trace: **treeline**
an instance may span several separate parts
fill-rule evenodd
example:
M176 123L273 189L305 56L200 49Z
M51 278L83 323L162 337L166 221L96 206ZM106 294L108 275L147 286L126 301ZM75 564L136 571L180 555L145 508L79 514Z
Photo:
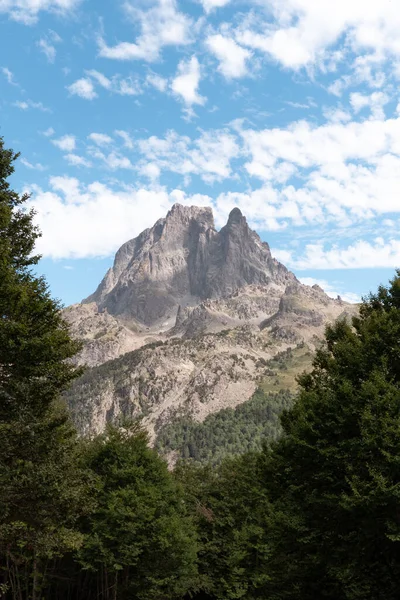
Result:
M33 214L23 209L26 197L19 197L7 184L16 156L0 142L0 598L7 600L183 600L187 599L242 600L398 600L400 567L400 269L388 287L381 287L362 304L359 317L327 328L325 345L316 353L312 372L299 378L299 394L293 406L282 412L282 436L272 444L233 459L226 459L215 467L182 461L172 473L154 449L149 449L146 434L135 424L112 428L93 440L79 440L59 399L72 380L80 374L68 360L78 349L60 315L59 305L51 299L44 280L35 276L32 269L39 259L32 254L39 233L32 224Z
M277 440L282 432L279 415L293 404L293 394L286 390L274 394L258 389L250 400L235 408L227 408L209 416L201 423L195 422L189 418L181 418L164 427L157 437L155 446L161 455L168 456L172 453L176 453L176 457L186 460L191 460L196 463L215 465L220 464L224 458L243 454L248 452L261 451L263 444Z

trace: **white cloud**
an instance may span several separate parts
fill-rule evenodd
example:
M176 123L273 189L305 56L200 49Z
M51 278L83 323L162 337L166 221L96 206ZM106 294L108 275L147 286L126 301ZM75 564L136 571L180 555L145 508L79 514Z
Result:
M128 16L135 25L139 24L141 31L135 42L121 42L111 47L106 44L103 39L99 38L99 54L103 57L120 60L135 60L139 59L151 62L157 60L163 47L168 46L186 45L191 41L190 28L192 22L190 18L178 10L176 0L158 0L151 2L152 6L147 11L140 9L135 1L126 1L124 7Z
M12 85L17 85L14 79L14 76L12 72L9 68L5 67L1 67L0 71L1 71L6 78L8 83Z
M243 151L250 155L245 167L249 174L265 181L264 189L274 188L278 195L273 204L283 204L287 201L296 205L299 213L298 224L315 223L325 224L332 221L344 226L387 213L400 212L400 119L390 119L384 120L371 119L361 122L333 123L317 126L301 120L287 127L262 130L241 130L245 145ZM300 176L302 182L290 183L293 174Z
M129 133L123 130L115 130L115 135L119 136L123 141L124 142L124 146L129 149L133 149L134 145Z
M221 8L230 3L231 0L200 0L201 3L206 13L210 13L213 10L217 8Z
M140 174L146 177L152 181L157 180L159 179L161 171L159 166L155 163L146 163L148 164L143 164L141 165L139 170Z
M299 281L305 285L310 286L317 285L324 290L327 295L332 298L336 298L340 296L342 300L351 303L358 303L361 301L361 297L353 292L339 291L337 289L338 285L332 284L325 280L317 279L310 277L300 277Z
M323 110L324 117L330 122L335 123L343 123L351 121L351 114L342 108L338 107L325 107Z
M67 87L68 90L71 95L76 95L87 100L91 100L97 97L97 94L92 83L91 79L87 78L81 78L76 81Z
M53 134L54 136L55 130L51 127L48 128L48 129L40 133L46 137L51 137Z
M107 155L95 148L89 148L88 152L92 157L102 161L105 167L111 170L124 169L129 169L129 170L134 168L130 160L126 157L114 151L111 152Z
M157 89L157 90L161 92L165 92L167 88L168 82L168 80L155 73L149 73L146 78L146 83Z
M174 190L169 193L163 188L158 187L150 189L129 187L114 189L97 181L85 186L76 179L67 177L54 177L49 179L49 190L44 190L34 185L31 191L32 195L30 203L37 211L36 220L43 233L37 244L37 251L44 256L56 259L65 258L82 258L112 255L123 243L139 234L144 229L153 225L156 219L163 217L176 201L186 204L207 205L211 200L206 196L188 196L180 190Z
M61 137L62 138L52 140L52 143L60 149L67 152L71 152L75 149L76 145L76 141L75 136L71 135L65 135Z
M142 89L138 80L131 76L124 78L118 74L114 75L110 78L106 76L102 73L96 70L87 70L86 75L90 78L84 78L78 81L81 82L90 82L90 92L96 94L88 98L89 100L98 95L94 90L93 80L97 84L111 92L121 95L138 95L142 93ZM86 96L81 94L77 94L85 98ZM88 84L79 84L85 86Z
M51 112L49 108L45 107L42 102L35 102L31 100L28 99L27 101L16 101L13 105L22 110L36 109L40 110L44 112Z
M361 0L338 0L333 3L329 0L285 0L267 0L263 3L266 9L266 15L263 21L261 13L256 14L252 23L248 20L238 29L237 38L240 43L266 53L286 67L297 69L304 66L331 62L330 69L335 68L335 64L345 58L347 52L335 50L335 45L342 36L345 40L345 48L350 48L359 55L363 53L379 53L382 59L389 55L397 57L400 53L400 45L398 39L398 32L400 25L400 16L397 4L389 0L365 2Z
M71 12L80 4L81 0L0 0L0 13L6 13L14 20L29 25L36 23L40 12L45 11L55 13L64 16Z
M178 64L177 74L171 83L171 88L174 94L181 98L188 107L190 107L194 104L204 105L206 99L199 94L198 91L201 75L200 65L196 56L193 55L188 61L183 60Z
M50 44L47 40L41 38L37 44L41 52L44 53L49 63L54 63L56 55L56 49L54 45Z
M16 101L14 104L16 107L21 109L22 110L28 110L29 108L29 104L25 101Z
M70 165L75 166L91 167L92 166L91 162L84 158L84 157L77 155L73 153L69 153L64 156L64 158Z
M350 95L350 103L355 113L357 113L364 108L367 107L371 110L371 117L374 119L379 119L383 120L385 117L384 107L390 100L389 96L383 92L374 92L369 95L365 95L359 92L355 92Z
M236 43L232 38L226 37L220 34L210 35L206 40L206 44L211 53L220 61L218 69L227 79L239 78L247 75L248 70L247 61L251 59L252 55L252 52Z
M32 170L41 171L43 171L47 168L40 163L38 163L34 164L29 162L29 161L22 157L21 159L21 163L26 167Z
M99 85L106 89L110 89L112 85L112 81L102 73L96 70L87 70L86 73L89 77L93 78Z
M96 144L96 145L101 146L107 145L111 143L112 139L109 135L101 133L92 133L88 135L88 138Z
M160 171L169 171L177 173L183 176L198 175L205 181L211 183L217 180L222 180L232 175L231 161L239 155L240 151L236 138L226 130L217 130L219 131L203 132L197 139L193 140L185 136L179 136L175 131L169 131L164 139L153 136L137 141L138 148L145 160L140 164L140 168L149 164L156 165Z
M274 250L273 253L278 259L286 259L286 263L293 268L302 269L344 269L367 268L398 268L400 265L400 239L392 239L385 241L381 238L377 238L372 242L360 240L350 245L346 248L341 248L334 246L327 249L320 243L307 245L303 254L294 256L293 252Z
M56 49L55 44L59 43L62 41L59 35L53 30L49 30L47 36L40 39L37 43L39 50L44 53L49 63L54 63L56 56Z
M126 77L128 78L117 79L114 84L116 94L132 96L141 94L142 92L141 86L137 79L135 79L132 77Z

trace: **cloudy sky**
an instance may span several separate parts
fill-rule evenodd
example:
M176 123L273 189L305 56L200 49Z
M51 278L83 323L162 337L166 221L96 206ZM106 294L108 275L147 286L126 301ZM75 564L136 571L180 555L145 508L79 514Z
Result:
M354 301L390 278L400 261L400 13L396 0L161 0L0 0L0 132L7 145L22 152L12 184L19 190L29 190L43 234L38 247L43 256L40 268L46 275L54 294L67 304L78 301L94 290L120 245L163 216L174 202L213 206L218 227L223 225L231 208L238 205L250 223L271 246L274 254L307 283L319 282L328 291Z

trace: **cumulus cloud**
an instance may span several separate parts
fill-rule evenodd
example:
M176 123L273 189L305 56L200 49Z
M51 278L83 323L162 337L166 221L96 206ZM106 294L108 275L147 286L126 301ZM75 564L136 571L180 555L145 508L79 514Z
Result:
M67 89L71 95L76 95L84 99L88 100L92 100L97 97L97 94L94 87L92 80L88 78L80 78L67 87Z
M293 268L302 269L344 269L367 268L398 268L400 265L400 239L391 239L386 241L381 238L377 238L372 241L359 240L345 248L341 248L334 246L327 248L321 243L307 245L304 251L301 255L288 251L273 250L274 256L281 260L286 260L286 263Z
M96 70L87 70L86 73L87 76L79 79L67 87L67 88L72 95L77 95L87 100L91 100L98 96L95 87L97 85L111 92L124 96L132 96L142 94L142 89L140 83L136 78L130 76L126 77L116 74L109 78L102 73Z
M134 145L131 137L128 132L127 132L123 130L115 130L115 135L116 135L122 139L124 143L124 146L129 149L133 149Z
M112 139L109 135L101 133L92 133L88 135L88 139L89 139L95 143L96 145L101 146L109 145L112 141Z
M218 59L220 63L218 69L227 79L239 78L245 76L248 72L248 68L247 61L253 56L252 52L236 43L232 38L226 37L221 34L217 34L211 35L206 39L206 45L211 53Z
M400 47L398 40L398 32L400 24L400 15L396 3L386 0L382 2L370 2L366 3L361 0L337 0L334 4L329 0L288 0L284 2L280 0L266 0L265 7L269 16L263 20L261 14L257 13L253 23L246 22L237 30L237 38L240 43L265 53L286 67L294 69L330 60L334 69L336 63L345 58L345 52L336 50L335 45L340 38L345 38L346 45L358 54L363 53L379 53L382 59L387 55L400 56Z
M134 169L133 165L130 160L130 159L117 152L112 151L107 154L104 153L98 149L94 148L89 148L89 154L94 158L100 160L105 167L110 170L125 169Z
M189 108L194 104L202 105L206 102L206 98L200 95L198 92L201 76L201 71L199 62L196 56L193 55L189 60L183 60L179 63L176 76L171 83L171 91L184 102Z
M70 165L80 167L90 167L92 166L91 162L86 159L85 158L74 153L69 153L64 156L64 158Z
M113 46L108 46L102 38L99 39L99 53L101 57L120 60L144 60L150 62L157 60L163 47L185 45L191 41L190 28L193 22L188 16L178 10L176 0L159 0L151 2L152 6L147 10L139 9L136 1L128 1L123 5L129 19L133 22L135 26L139 25L141 32L135 42L121 42Z
M218 8L221 8L225 6L230 3L231 0L200 0L205 12L208 13Z
M137 147L144 158L143 165L150 163L157 166L160 171L170 171L185 176L198 175L205 181L211 183L217 180L222 180L232 175L231 161L239 155L240 151L236 138L227 129L209 132L202 132L198 138L192 140L186 136L180 136L174 131L169 131L163 139L153 136L146 139L137 140Z
M350 95L350 103L356 115L361 110L366 107L370 109L372 119L384 119L385 117L384 106L389 103L390 99L386 93L382 92L375 92L371 94L363 94L359 92L355 92Z
M112 255L125 241L136 236L144 229L153 225L155 220L165 215L175 202L186 204L208 205L211 199L206 196L188 196L180 190L173 190L169 193L163 188L141 188L127 187L120 189L114 189L97 181L87 185L80 183L78 179L69 177L52 177L49 181L49 190L44 190L36 186L32 186L30 204L37 210L36 220L43 233L37 244L37 249L43 256L56 259L65 258L86 258Z
M76 145L76 140L75 136L71 135L65 135L60 138L52 140L52 143L56 146L62 151L71 152L75 149Z
M272 189L278 194L274 206L290 202L298 208L298 224L335 222L341 225L347 225L387 213L400 211L399 195L400 191L400 119L382 120L372 119L361 122L330 122L320 126L313 125L305 121L298 121L285 128L275 128L263 130L241 130L244 142L243 152L250 157L244 166L250 175L264 181L264 189ZM292 181L293 174L300 176L302 180Z
M27 25L31 25L37 22L39 13L43 11L55 13L59 15L64 16L71 12L79 5L82 0L1 0L0 5L0 13L5 13L9 15L11 19Z

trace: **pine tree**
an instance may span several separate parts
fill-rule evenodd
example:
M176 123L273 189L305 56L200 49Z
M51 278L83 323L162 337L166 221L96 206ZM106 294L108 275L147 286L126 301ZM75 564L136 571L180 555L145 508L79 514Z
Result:
M45 582L46 570L54 559L68 549L78 546L82 537L74 528L75 520L83 510L86 485L78 465L76 437L65 410L59 399L61 393L79 373L68 360L75 354L79 346L71 340L58 303L51 298L45 280L35 275L33 268L40 258L33 253L36 241L40 234L33 222L34 212L25 208L28 195L21 196L11 189L8 180L14 171L14 163L19 155L4 147L4 140L0 137L0 566L3 582L1 590L12 598L39 598Z
M265 485L276 510L273 526L269 531L274 540L275 551L272 559L266 567L275 583L262 591L260 597L300 599L328 598L332 600L380 599L393 600L399 597L400 563L400 270L388 287L382 287L362 303L359 316L350 324L343 320L326 329L326 346L317 352L312 373L300 378L301 392L297 404L283 416L284 435L271 455L265 454Z

